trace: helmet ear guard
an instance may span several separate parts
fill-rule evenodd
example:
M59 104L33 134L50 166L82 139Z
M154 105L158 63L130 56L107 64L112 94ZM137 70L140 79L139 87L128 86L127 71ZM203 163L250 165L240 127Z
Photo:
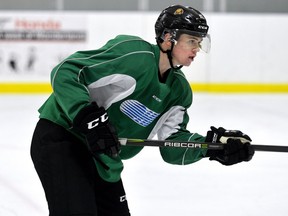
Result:
M165 36L168 32L170 35L170 40L171 42L175 42L175 40L179 39L177 38L177 34L176 29L169 29L165 28L161 36L160 37L162 43L165 39Z

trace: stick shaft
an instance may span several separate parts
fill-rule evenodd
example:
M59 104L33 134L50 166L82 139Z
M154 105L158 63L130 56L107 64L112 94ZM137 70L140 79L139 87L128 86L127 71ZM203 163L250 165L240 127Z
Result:
M251 145L254 147L255 151L262 151L277 152L288 152L288 146L281 146L277 145L279 146L271 145L258 145L254 144L256 145Z
M161 140L157 140L137 139L132 139L120 138L119 140L121 145L132 146L144 146L161 147L165 147L186 148L197 148L213 150L222 150L225 144L220 143L202 142L191 141L187 142L183 141ZM254 147L255 151L259 151L278 152L288 152L288 146L267 145L253 144L251 145Z

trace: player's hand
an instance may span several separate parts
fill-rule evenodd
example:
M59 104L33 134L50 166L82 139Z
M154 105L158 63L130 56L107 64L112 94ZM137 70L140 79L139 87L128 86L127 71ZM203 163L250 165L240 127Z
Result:
M207 132L206 141L209 142L219 142L225 144L223 150L208 150L206 156L211 160L215 160L219 162L224 165L231 165L239 163L243 161L250 161L254 154L254 150L253 146L249 143L252 141L250 137L238 130L227 130L221 127L218 129L212 126L210 131Z
M84 134L87 142L88 146L93 154L104 153L112 157L117 157L119 153L120 149L120 145L115 128L113 126L110 122L106 110L102 107L99 108L96 103L92 103L85 107L78 113L74 119L73 124L73 128L80 132Z

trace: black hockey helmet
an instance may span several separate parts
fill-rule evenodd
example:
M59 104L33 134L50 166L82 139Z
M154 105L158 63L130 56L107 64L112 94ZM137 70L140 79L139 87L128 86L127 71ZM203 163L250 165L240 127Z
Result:
M191 34L198 37L206 37L209 27L204 16L197 10L191 7L187 6L176 5L172 5L163 10L159 16L155 24L155 28L156 38L157 41L162 42L162 38L164 34L168 32L173 34L171 35L177 38L177 33L186 33Z

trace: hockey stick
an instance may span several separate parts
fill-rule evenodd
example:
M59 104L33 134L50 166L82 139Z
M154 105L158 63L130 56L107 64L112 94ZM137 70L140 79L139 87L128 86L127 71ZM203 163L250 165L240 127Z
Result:
M202 142L189 141L189 142L182 141L166 140L154 140L140 139L136 139L120 138L119 141L121 145L128 146L142 146L165 147L186 148L199 148L204 149L221 150L225 144L220 143ZM288 146L263 145L253 144L251 145L254 147L255 151L260 151L279 152L288 152Z

